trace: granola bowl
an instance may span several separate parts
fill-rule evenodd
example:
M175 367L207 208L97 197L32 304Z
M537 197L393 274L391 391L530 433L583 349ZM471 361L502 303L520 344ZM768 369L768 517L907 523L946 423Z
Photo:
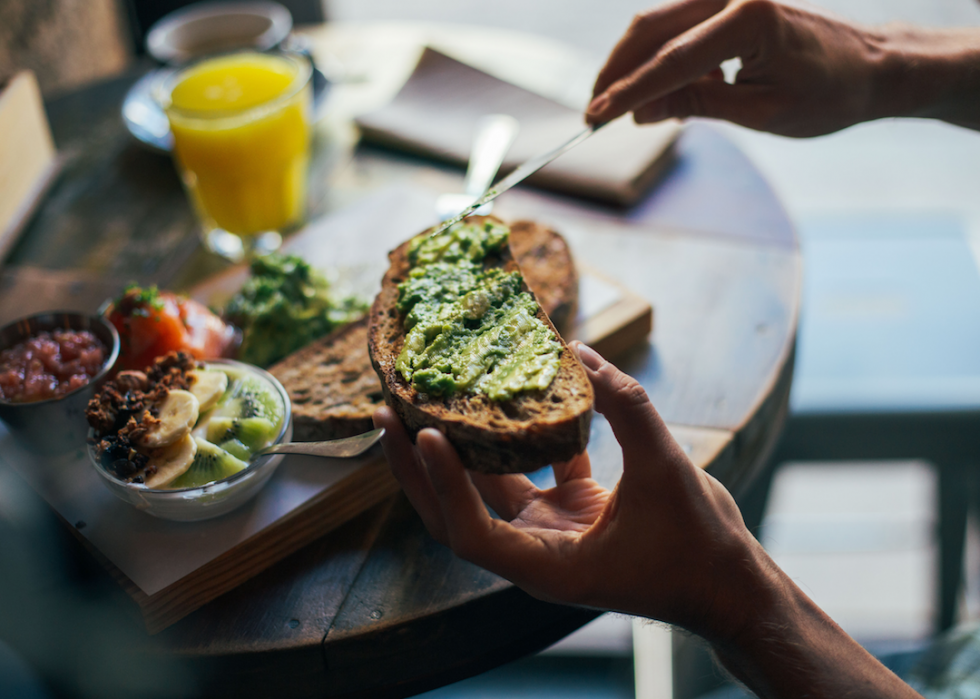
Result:
M92 464L105 486L116 496L134 507L155 517L176 521L199 521L221 516L243 505L257 494L273 474L282 460L282 455L259 456L244 462L245 466L230 475L199 485L183 487L179 478L166 487L150 487L145 483L122 477L99 451L99 442L93 430L90 434L88 452ZM291 405L287 392L271 374L255 366L232 360L216 359L203 362L204 370L227 372L231 378L229 386L245 377L248 381L261 382L282 406L282 418L277 432L269 444L288 442L292 436ZM198 423L194 428L195 440L213 432L207 423ZM221 407L202 412L200 420L209 420L213 423L217 418L212 414Z

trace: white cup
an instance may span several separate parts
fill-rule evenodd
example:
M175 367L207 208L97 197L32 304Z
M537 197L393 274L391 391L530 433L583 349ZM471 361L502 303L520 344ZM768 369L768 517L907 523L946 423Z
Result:
M278 3L265 1L242 2L208 2L195 4L172 12L155 23L147 34L146 47L149 54L162 63L178 65L200 56L245 48L263 51L275 48L288 36L292 26L292 17L288 10Z

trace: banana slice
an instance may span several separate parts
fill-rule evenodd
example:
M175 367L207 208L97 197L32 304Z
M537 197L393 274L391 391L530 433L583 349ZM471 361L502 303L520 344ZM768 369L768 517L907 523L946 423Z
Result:
M180 390L170 390L159 409L158 422L139 440L139 446L148 449L157 449L174 444L190 433L199 416L199 401L191 392Z
M227 390L228 384L228 375L221 371L205 370L192 370L186 374L190 384L190 391L199 401L199 411L203 412L211 408Z
M152 466L156 468L155 472L145 480L145 486L156 489L165 487L188 470L193 462L197 451L197 442L188 432L184 437L172 445L151 452L148 468Z

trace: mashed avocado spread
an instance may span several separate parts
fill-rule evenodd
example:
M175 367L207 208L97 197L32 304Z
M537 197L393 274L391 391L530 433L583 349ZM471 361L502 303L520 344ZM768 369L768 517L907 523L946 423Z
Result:
M535 316L538 306L530 294L521 290L520 273L507 273L498 268L483 269L484 258L500 251L507 243L510 229L490 221L480 223L461 223L430 239L426 233L411 242L408 257L411 268L407 279L399 285L398 310L405 314L406 341L395 365L400 374L421 393L445 397L459 392L482 393L495 401L507 400L522 392L548 388L558 371L561 347L550 328Z

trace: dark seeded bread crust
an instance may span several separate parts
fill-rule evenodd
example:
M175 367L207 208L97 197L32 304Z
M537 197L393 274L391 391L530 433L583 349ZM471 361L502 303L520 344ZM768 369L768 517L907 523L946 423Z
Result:
M526 282L535 295L538 302L559 332L564 332L571 327L578 310L578 294L579 278L567 243L561 235L546 226L530 221L519 221L511 224L510 246L512 255L517 261Z
M286 357L268 370L285 386L291 400L295 441L320 441L357 435L373 429L371 415L384 401L382 389L376 374L372 371L367 348L367 316L360 320L343 327Z
M374 410L385 402L381 383L372 367L367 346L367 316L314 342L283 359L268 370L284 385L291 398L295 441L320 441L358 435L373 428L372 417ZM561 332L570 326L578 310L578 277L568 245L561 235L549 228L533 222L521 221L511 225L511 248L529 285L534 291L539 303Z
M567 460L585 450L592 413L593 391L584 370L556 333L562 345L559 372L548 389L523 394L509 401L495 402L482 395L459 395L444 399L429 398L408 385L394 367L404 341L401 314L396 310L397 286L408 275L407 242L388 254L391 265L382 282L382 287L371 309L368 330L368 346L373 367L382 381L386 402L396 411L413 437L424 427L435 427L447 436L468 468L486 473L507 473L531 471L554 462ZM520 271L508 248L500 257L487 262L510 271ZM554 329L547 315L539 309L538 318Z

